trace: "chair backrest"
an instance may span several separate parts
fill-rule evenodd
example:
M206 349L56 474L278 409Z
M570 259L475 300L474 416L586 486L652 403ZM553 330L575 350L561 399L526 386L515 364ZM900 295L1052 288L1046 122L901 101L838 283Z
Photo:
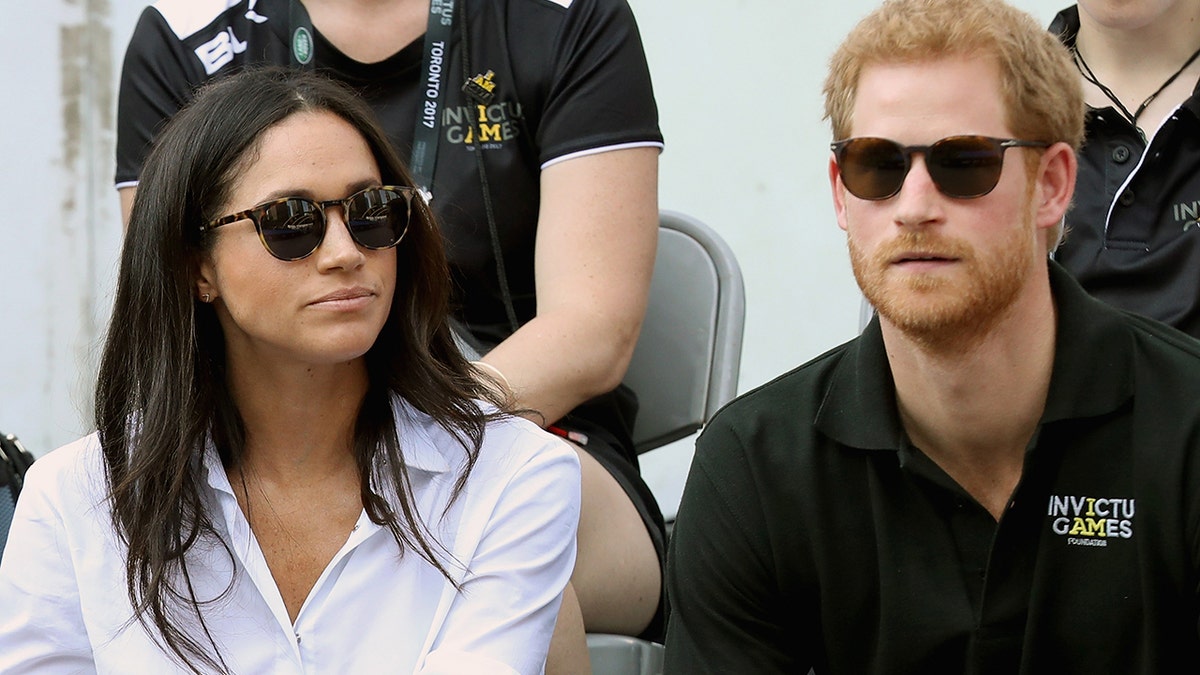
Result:
M0 559L2 559L7 537L15 510L15 505L23 483L25 473L34 460L33 455L27 451L15 435L0 433Z
M745 295L741 271L731 249L711 228L691 216L671 211L660 212L659 241L646 318L624 381L638 395L639 407L633 433L634 446L640 454L689 435L701 427L718 408L736 396L745 316Z

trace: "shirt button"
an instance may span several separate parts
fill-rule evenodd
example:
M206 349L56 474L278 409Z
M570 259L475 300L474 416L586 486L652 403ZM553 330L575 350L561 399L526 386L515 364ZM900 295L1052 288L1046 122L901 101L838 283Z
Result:
M297 645L301 644L302 640L300 635L299 633L295 633L295 637Z
M1111 155L1112 160L1118 164L1122 164L1129 160L1131 153L1128 147L1123 145L1119 145L1112 150Z
M1119 204L1126 207L1130 206L1134 203L1135 197L1132 190L1127 189L1122 193L1118 199Z

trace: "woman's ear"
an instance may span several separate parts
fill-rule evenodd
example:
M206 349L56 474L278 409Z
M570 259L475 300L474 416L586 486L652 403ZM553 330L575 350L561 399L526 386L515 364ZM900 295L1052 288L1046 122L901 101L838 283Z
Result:
M202 302L209 303L216 299L219 295L217 288L215 270L208 255L202 255L195 281L196 291L196 295Z

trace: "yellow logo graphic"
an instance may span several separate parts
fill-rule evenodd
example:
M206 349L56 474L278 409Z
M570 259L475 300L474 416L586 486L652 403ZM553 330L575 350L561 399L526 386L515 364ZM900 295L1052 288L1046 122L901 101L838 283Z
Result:
M477 75L472 78L464 85L463 90L468 97L485 105L491 103L496 85L493 79L495 73L489 69L485 75Z

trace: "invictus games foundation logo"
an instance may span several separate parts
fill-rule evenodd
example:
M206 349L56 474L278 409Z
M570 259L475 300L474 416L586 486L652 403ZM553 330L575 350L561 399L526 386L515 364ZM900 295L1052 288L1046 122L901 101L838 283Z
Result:
M486 105L459 106L447 108L443 114L444 140L450 144L480 147L491 150L501 148L505 142L516 139L520 135L523 117L520 103L504 100L498 100ZM475 138L476 132L480 138Z
M1106 547L1110 539L1131 539L1134 533L1133 522L1135 511L1135 500L1127 498L1100 498L1084 496L1050 496L1048 514L1051 519L1051 528L1055 534L1067 537L1068 545Z
M1200 201L1187 202L1177 203L1173 205L1172 210L1175 221L1182 224L1183 231L1187 232L1192 228L1200 225Z
M313 39L308 29L303 26L299 26L294 32L292 38L292 52L296 62L302 65L306 65L311 61L313 54Z

